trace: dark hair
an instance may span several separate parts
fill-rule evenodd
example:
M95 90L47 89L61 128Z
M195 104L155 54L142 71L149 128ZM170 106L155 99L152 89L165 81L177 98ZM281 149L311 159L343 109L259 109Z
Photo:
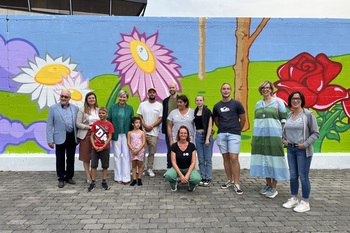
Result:
M135 123L136 120L140 120L142 122L140 117L133 117L131 122L134 123Z
M230 89L232 89L231 84L227 83L224 83L222 84L220 89L223 89L221 88L225 85L229 85Z
M97 108L98 108L97 97L95 93L94 92L90 92L88 93L87 93L85 97L84 108L84 113L89 114L90 114L90 111L88 101L88 97L92 95L94 96L96 101L94 107Z
M294 91L289 95L288 100L288 107L292 107L292 98L294 94L299 94L301 99L301 107L303 108L305 105L305 98L302 92L300 91Z
M182 127L181 125L177 133L177 138L176 136L178 142L180 139L180 135L179 137L180 133L181 128L182 129L186 129L187 133L187 136L186 141L190 142L190 134L188 128L186 126L182 125Z
M186 108L190 107L189 106L189 101L186 95L179 95L177 98L178 101L179 99L183 101L185 104Z

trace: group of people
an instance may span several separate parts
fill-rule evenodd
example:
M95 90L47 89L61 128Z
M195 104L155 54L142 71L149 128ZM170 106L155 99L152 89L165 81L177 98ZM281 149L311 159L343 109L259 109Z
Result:
M59 103L50 107L47 125L47 143L52 149L56 144L56 167L59 188L63 188L65 183L75 184L74 177L74 160L76 145L80 143L79 158L83 163L86 175L86 182L89 183L88 192L96 188L96 170L100 159L102 166L102 189L109 190L106 180L109 163L109 147L111 143L114 156L114 181L119 184L142 185L142 175L145 167L149 177L154 177L153 166L161 123L167 147L167 170L164 176L169 183L172 191L176 191L179 183L188 185L188 191L194 191L197 186L209 186L212 180L213 128L214 122L218 129L216 141L223 158L224 169L228 180L220 187L224 189L232 187L238 195L244 194L240 184L240 169L239 156L241 144L241 134L246 121L246 113L242 104L231 97L231 84L225 83L220 88L222 99L210 110L205 104L204 96L198 94L195 99L196 109L190 109L187 95L177 95L177 84L169 85L169 96L163 100L162 104L156 101L157 93L153 87L148 90L148 99L140 104L135 118L132 106L127 104L128 93L122 89L118 94L118 103L114 104L108 109L98 107L96 95L92 92L86 94L84 106L79 109L69 102L71 93L67 90L62 90ZM278 194L277 181L290 180L291 197L282 207L292 208L297 212L304 212L309 210L310 183L309 174L313 150L312 144L318 138L319 133L315 116L312 112L304 108L305 98L301 91L294 91L289 95L288 106L292 109L288 114L283 101L273 95L274 87L270 81L264 81L258 89L263 98L256 104L253 129L250 175L265 178L266 183L259 193L273 199ZM299 177L302 185L302 201L298 201ZM146 147L148 151L147 163L144 164ZM283 146L287 148L287 162L285 158ZM199 172L195 167L198 158ZM65 168L65 155L67 159L67 165ZM130 176L132 170L132 181Z

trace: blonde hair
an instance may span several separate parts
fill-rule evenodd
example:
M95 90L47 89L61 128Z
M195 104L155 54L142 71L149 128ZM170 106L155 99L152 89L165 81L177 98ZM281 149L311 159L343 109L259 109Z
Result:
M262 94L262 90L265 86L269 85L271 90L271 91L270 95L273 96L274 88L274 86L272 82L267 80L265 81L261 84L260 85L258 88L260 94Z
M101 107L100 106L99 111L103 111L107 113L108 115L108 111L107 108L103 107Z

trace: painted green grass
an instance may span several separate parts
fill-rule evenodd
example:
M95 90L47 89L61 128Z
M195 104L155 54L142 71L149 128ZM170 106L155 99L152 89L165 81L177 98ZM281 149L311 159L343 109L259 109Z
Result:
M226 82L234 86L234 73L231 66L216 69L210 72L206 73L206 77L202 80L199 79L197 74L189 75L181 79L180 82L182 89L182 93L187 95L190 101L190 107L195 109L195 98L197 94L201 94L205 96L206 105L212 109L215 104L221 99L220 88L222 84ZM248 80L248 107L247 111L249 118L250 127L247 131L242 133L242 152L250 152L250 142L253 128L254 110L256 102L262 98L258 91L258 87L263 81L268 80L274 82L278 80L276 72L277 68L286 61L264 62L251 62L249 67ZM36 102L32 102L29 95L9 93L10 92L0 92L0 98L4 100L1 104L1 114L6 117L12 120L18 120L27 125L35 121L42 120L46 120L47 116L48 110L39 111ZM105 106L112 91L117 84L119 80L118 76L113 74L105 74L94 77L90 82L89 88L94 90L98 98L99 106ZM347 89L350 89L350 55L342 55L344 56L332 57L331 60L340 62L343 66L342 71L332 83L340 85ZM344 148L350 141L350 131L341 134L341 142L325 139L322 148L322 152L348 152L348 148ZM9 146L5 153L46 153L33 142L27 142L19 146ZM132 105L136 114L137 109L140 102L137 95L129 97L128 104ZM122 88L130 93L130 88L127 86Z

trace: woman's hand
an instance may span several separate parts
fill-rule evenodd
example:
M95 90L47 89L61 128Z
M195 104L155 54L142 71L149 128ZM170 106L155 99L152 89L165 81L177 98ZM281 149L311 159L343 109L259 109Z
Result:
M288 146L288 141L286 140L282 140L282 142L284 146Z
M186 176L185 176L181 174L180 177L181 183L183 184L187 184L188 183L188 179L186 177L187 175L186 173Z
M303 145L305 144L298 144L298 148L302 150L306 149L307 148Z
M210 140L208 139L206 139L205 144L207 146L211 145L210 144Z

